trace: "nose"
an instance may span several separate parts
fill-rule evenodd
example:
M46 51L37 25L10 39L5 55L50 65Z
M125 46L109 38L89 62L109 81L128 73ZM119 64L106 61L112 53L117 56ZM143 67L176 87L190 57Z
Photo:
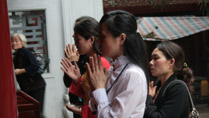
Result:
M153 61L152 59L149 63L150 67L151 66L153 65Z
M72 37L75 38L75 33L73 33Z

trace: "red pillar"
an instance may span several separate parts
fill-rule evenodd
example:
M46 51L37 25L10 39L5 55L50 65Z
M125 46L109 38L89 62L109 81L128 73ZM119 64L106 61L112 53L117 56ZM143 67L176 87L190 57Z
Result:
M10 38L9 26L8 13L7 4L7 0L0 0L0 118L17 118L17 113L16 96L14 80L13 64L12 59L11 43Z

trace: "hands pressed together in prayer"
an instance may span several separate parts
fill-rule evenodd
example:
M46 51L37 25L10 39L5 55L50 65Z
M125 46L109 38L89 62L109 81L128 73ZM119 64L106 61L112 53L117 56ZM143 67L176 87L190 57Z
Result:
M106 68L103 68L101 61L101 60L100 56L99 56L95 54L93 56L89 58L89 63L85 64L87 65L88 78L90 80L88 80L90 85L93 90L95 90L100 88L104 88L106 87L106 83L108 79L108 75L107 70Z
M63 67L60 68L75 82L73 83L77 83L81 75L80 74L80 70L77 64L75 63L77 62L74 62L74 66L67 58L62 59L62 62L61 63Z
M77 62L78 61L80 56L76 48L75 44L72 45L72 49L70 44L69 43L66 47L66 49L64 50L66 58L68 58L72 63L72 61L76 61Z
M89 57L89 63L86 64L87 66L88 81L91 88L93 90L101 88L105 88L108 77L107 69L105 68L103 68L101 61L100 56L99 56L95 54L93 56ZM80 56L76 49L75 45L72 46L72 49L69 43L66 47L65 52L66 58L63 58L61 62L62 66L61 69L75 82L73 83L78 83L78 81L81 75L80 74L80 70L78 66L75 61L78 61ZM74 64L71 63L74 62Z
M76 62L77 61L79 60L79 56L80 56L77 50L76 49L75 45L74 44L71 49L71 45L69 43L66 47L65 52L66 58L63 58L61 62L61 63L63 67L60 68L75 82L73 83L77 83L81 75L80 74L80 70ZM71 63L74 62L74 65Z

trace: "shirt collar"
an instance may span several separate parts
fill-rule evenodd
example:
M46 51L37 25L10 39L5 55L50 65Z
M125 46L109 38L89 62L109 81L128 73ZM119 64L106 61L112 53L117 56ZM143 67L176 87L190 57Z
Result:
M115 60L112 62L112 65L114 69L118 69L119 67L124 66L129 62L127 57L123 55L120 56Z

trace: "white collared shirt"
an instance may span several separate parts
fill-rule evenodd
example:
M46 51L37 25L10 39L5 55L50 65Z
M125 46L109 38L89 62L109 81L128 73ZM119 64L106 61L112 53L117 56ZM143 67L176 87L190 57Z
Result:
M109 78L107 82L106 89L98 89L92 92L93 97L91 97L89 104L89 106L93 112L97 109L97 114L98 118L142 118L144 113L147 94L147 84L146 77L144 72L140 67L129 62L128 58L122 55L119 58L114 61L108 72L109 76ZM108 94L106 92L112 85L120 73L127 63L129 63L118 79L117 81L110 90ZM113 68L114 65L114 70Z

